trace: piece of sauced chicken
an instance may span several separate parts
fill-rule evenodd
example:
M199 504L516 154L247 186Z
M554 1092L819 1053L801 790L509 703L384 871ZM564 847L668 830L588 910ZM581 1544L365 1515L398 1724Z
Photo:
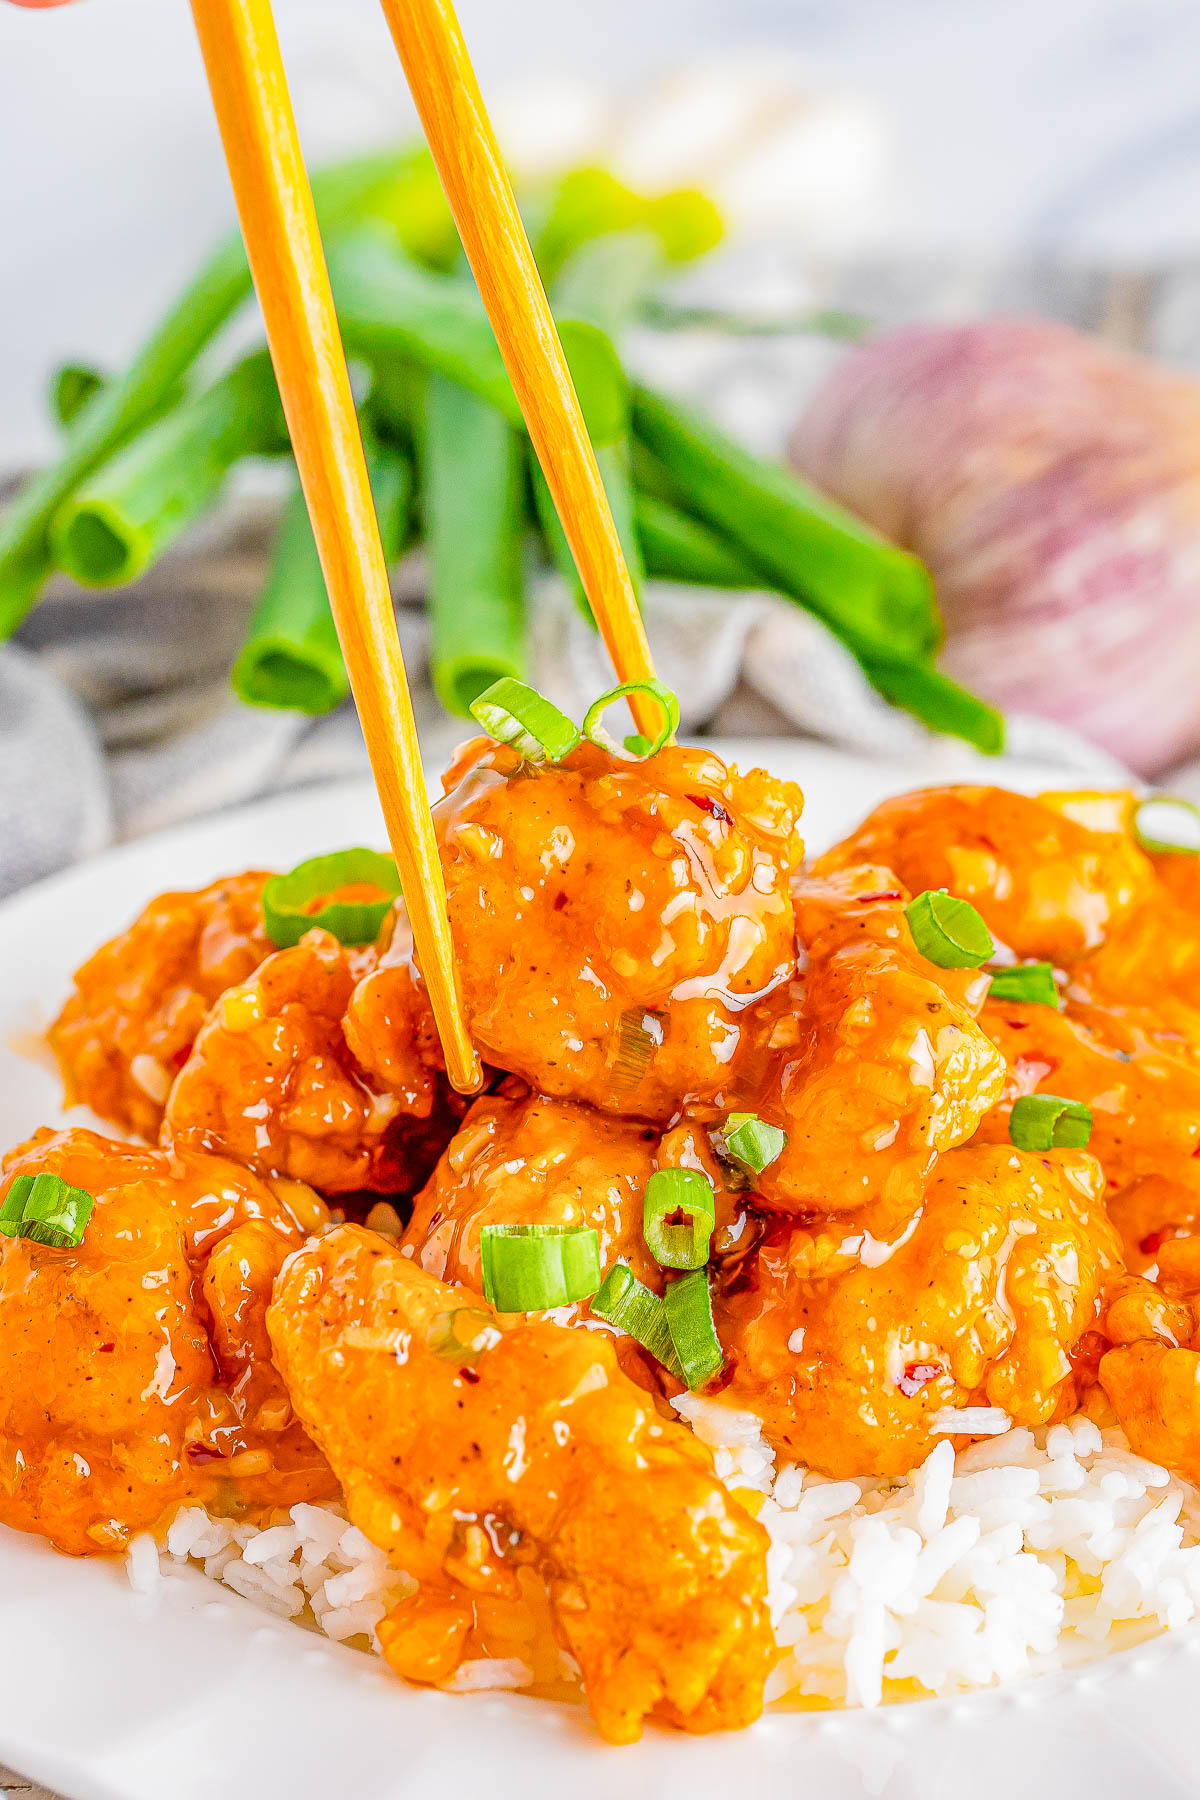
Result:
M1139 1340L1107 1351L1099 1365L1099 1381L1134 1452L1194 1483L1200 1483L1200 1353L1190 1347L1175 1347L1159 1340Z
M757 1085L743 1085L736 1099L787 1132L786 1147L755 1181L758 1201L771 1208L814 1217L879 1205L876 1230L888 1233L919 1204L923 1179L939 1153L967 1140L1003 1090L1005 1062L973 1018L988 988L986 974L939 969L917 954L904 913L905 892L886 869L855 867L825 878L804 879L794 884L797 919L805 969L794 991L795 1013L779 1016L773 1036L784 1042L761 1062Z
M170 1085L187 1056L211 1006L226 989L249 978L272 948L262 927L261 894L269 875L254 871L222 879L201 890L166 893L153 900L130 927L101 947L75 974L73 991L48 1034L63 1076L68 1105L85 1104L100 1118L151 1141L156 1137Z
M262 1171L300 1180L330 1195L362 1190L409 1193L421 1185L464 1110L446 1084L435 1034L427 1026L425 992L399 968L380 969L376 947L348 950L324 930L313 929L297 946L270 955L250 980L219 998L170 1094L163 1126L163 1142L229 1155ZM379 1041L379 1074L360 1057L373 1057L372 1040Z
M1200 1482L1200 1260L1200 1236L1165 1241L1158 1253L1159 1266L1156 1284L1130 1276L1111 1292L1100 1329L1112 1346L1099 1362L1098 1379L1134 1451L1193 1482Z
M601 1269L605 1272L619 1259L626 1261L645 1284L661 1286L661 1272L645 1245L643 1235L643 1189L656 1164L659 1130L642 1122L621 1120L571 1101L555 1100L527 1093L501 1093L476 1101L417 1201L400 1244L425 1270L448 1283L481 1289L480 1234L485 1225L520 1224L594 1228L598 1231ZM587 1307L582 1303L558 1314L560 1323Z
M294 1406L341 1478L351 1519L421 1586L378 1627L384 1654L399 1672L414 1679L445 1680L463 1656L481 1599L518 1592L523 1569L544 1577L557 1633L581 1667L591 1713L610 1742L631 1742L651 1715L694 1731L745 1725L758 1716L774 1646L766 1611L766 1533L714 1478L710 1454L686 1428L661 1419L647 1396L620 1372L608 1335L536 1321L502 1330L476 1294L441 1283L371 1233L344 1225L299 1252L284 1266L267 1319L278 1363Z
M1072 1410L1075 1399L1071 1352L1095 1322L1100 1292L1121 1269L1119 1244L1103 1208L1099 1166L1084 1152L1053 1151L1044 1157L994 1146L968 1146L940 1157L926 1186L923 1205L897 1242L882 1245L842 1219L821 1235L778 1226L740 1268L718 1286L714 1305L719 1334L732 1353L727 1399L755 1411L776 1448L835 1477L901 1474L916 1466L936 1443L934 1417L946 1408L985 1404L1003 1409L1016 1424L1037 1425Z
M1127 1261L1136 1271L1153 1264L1161 1238L1192 1230L1200 1216L1200 1063L1185 1045L1157 1031L1155 1017L1126 1009L1110 1010L1072 1000L1060 1011L1045 1005L989 1000L980 1022L1007 1059L1009 1073L1001 1103L980 1123L979 1140L1006 1143L1013 1101L1038 1090L1085 1104L1091 1112L1092 1126L1088 1149L1102 1164L1109 1213L1123 1236Z
M480 738L463 747L444 780L449 791L434 812L468 1025L484 1056L545 1094L581 1100L603 1110L665 1121L689 1098L711 1098L727 1085L752 1002L787 981L796 966L789 879L802 858L800 789L756 769L742 776L706 750L668 748L644 762L622 760L586 742L557 764L534 764L506 746Z
M1127 793L1051 792L1034 799L993 788L926 789L885 802L848 838L816 863L816 872L835 871L864 858L884 862L913 891L941 887L977 906L997 939L1023 959L1047 960L1068 973L1071 997L1112 1008L1149 1009L1163 1032L1172 1032L1200 1056L1200 916L1194 903L1200 879L1188 871L1195 858L1182 855L1147 856L1134 837L1135 796Z
M0 1199L17 1176L50 1172L93 1195L95 1205L78 1248L49 1247L20 1238L0 1237L0 1519L78 1555L118 1549L184 1497L195 1496L214 1506L270 1506L323 1497L336 1488L323 1460L292 1418L273 1371L249 1372L255 1311L261 1324L270 1282L255 1295L242 1258L225 1250L248 1232L272 1271L302 1237L295 1212L250 1172L217 1158L157 1153L77 1131L41 1133L5 1159ZM315 1196L308 1195L305 1224L324 1214ZM291 1205L301 1207L300 1189L292 1189ZM207 1266L205 1300L198 1291Z
M1047 795L1035 800L1000 788L966 786L920 790L883 802L858 830L816 862L814 873L828 873L860 862L886 865L912 893L942 888L976 905L998 940L1019 956L1069 964L1093 951L1146 901L1155 887L1152 866L1124 828L1121 808L1111 795Z

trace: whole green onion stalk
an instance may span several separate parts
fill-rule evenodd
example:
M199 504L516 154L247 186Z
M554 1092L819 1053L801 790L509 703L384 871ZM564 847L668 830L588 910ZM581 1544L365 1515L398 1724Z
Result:
M429 565L430 664L435 689L448 712L469 717L470 703L502 676L523 676L525 665L522 541L524 521L521 440L500 411L440 374L429 377L425 411L423 504Z
M332 711L349 695L349 682L329 603L326 585L304 497L297 482L284 510L277 533L266 584L230 678L235 694L248 704L318 715ZM398 558L408 540L413 483L410 461L398 448L366 440L368 469L385 557L390 564Z
M54 567L50 533L52 521L86 476L163 409L164 398L175 392L201 353L251 293L251 280L240 235L234 234L223 241L148 338L129 368L100 387L76 418L60 459L30 479L0 519L0 638L7 637L36 602ZM417 151L378 153L337 165L313 176L313 193L323 230L334 233L353 220L381 212L391 220L403 212L402 191L407 181L424 189L428 158L423 146Z
M640 225L629 230L609 230L602 236L581 242L564 261L551 290L556 312L589 322L611 342L631 319L642 296L662 272L667 257L659 234ZM645 573L636 522L630 439L630 415L626 409L619 434L608 441L593 441L597 463L634 590L640 602ZM531 456L531 471L536 513L550 558L575 596L577 606L591 625L595 623L542 471Z
M651 578L732 590L749 590L763 587L762 576L719 533L655 495L636 488L634 495L635 523L646 574Z
M869 680L892 703L903 707L933 729L958 735L991 753L1003 747L1003 724L998 714L934 669L931 659L941 639L941 623L929 575L919 560L890 543L784 469L745 450L710 423L641 385L633 389L633 426L640 446L639 473L649 462L661 494L720 534L760 575L760 584L797 601L828 625L858 659Z
M763 573L764 583L802 600L854 648L871 653L925 655L935 650L942 632L929 576L917 559L895 547L779 466L747 451L707 421L640 385L634 388L634 428L640 440L657 460L682 505L732 541Z
M636 519L637 499L633 487L628 439L606 445L594 445L596 460L635 592L640 599L645 570ZM573 594L580 612L595 629L595 623L577 571L572 553L543 473L531 448L529 454L529 475L534 501L534 509L544 545L558 573Z
M297 481L278 526L268 577L230 679L235 692L245 703L318 715L332 711L348 697L349 683L303 494ZM428 373L415 365L384 358L374 365L370 387L360 411L364 447L385 559L394 563L411 541L416 495L415 462Z
M413 361L444 376L488 402L517 429L525 428L517 399L478 295L467 281L432 272L403 255L381 232L361 232L345 238L330 250L330 277L346 347L372 363L384 358ZM565 320L559 324L563 346L593 443L615 442L627 428L629 402L628 383L612 345L604 333L585 321Z
M56 515L51 528L51 543L58 565L87 586L107 586L132 581L142 574L190 523L214 503L233 464L247 455L277 453L287 449L286 427L270 360L265 349L246 358L205 391L189 396L176 409L157 421L81 484Z

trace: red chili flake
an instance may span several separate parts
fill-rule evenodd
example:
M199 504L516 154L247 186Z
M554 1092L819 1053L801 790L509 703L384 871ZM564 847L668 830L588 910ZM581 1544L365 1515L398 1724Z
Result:
M699 794L687 795L690 802L713 817L719 822L728 823L730 816L726 808L719 802L710 796Z
M1142 1255L1152 1258L1156 1255L1162 1244L1169 1237L1166 1229L1151 1232L1139 1241L1139 1250Z
M98 1347L98 1353L111 1353L115 1352L115 1342L109 1342Z
M897 1385L904 1397L913 1397L926 1385L940 1376L943 1372L943 1366L939 1363L911 1363L907 1365L897 1381Z
M855 896L855 903L861 905L895 901L899 901L902 897L901 890L883 890Z
M211 1445L200 1442L190 1444L187 1448L187 1454L190 1461L194 1463L208 1463L219 1460L224 1460L224 1455L222 1451Z
M565 891L560 891L556 896L553 905L553 910L557 912L560 911L567 905L568 897Z
M1004 1023L1008 1029L1015 1031L1022 1031L1028 1028L1029 1021L1016 1020L1011 1018L1005 1018Z
M172 1059L174 1067L178 1070L182 1069L190 1057L194 1045L190 1042L175 1053Z

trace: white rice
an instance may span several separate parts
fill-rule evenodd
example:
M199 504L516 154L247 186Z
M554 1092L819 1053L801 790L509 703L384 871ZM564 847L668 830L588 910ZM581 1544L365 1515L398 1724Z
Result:
M1194 1488L1131 1452L1122 1433L1080 1418L1036 1432L1011 1428L956 1455L949 1441L938 1445L919 1468L903 1479L832 1481L793 1464L778 1470L752 1415L689 1396L675 1403L715 1452L717 1472L732 1488L750 1487L765 1495L758 1514L769 1533L769 1602L782 1657L768 1684L768 1696L869 1707L904 1693L950 1694L1102 1655L1124 1633L1185 1625L1200 1612L1200 1497Z
M374 1630L389 1608L416 1589L413 1579L389 1566L387 1559L334 1505L295 1504L284 1523L261 1528L212 1516L199 1504L182 1507L172 1521L161 1546L147 1533L132 1540L127 1555L128 1576L136 1589L148 1593L172 1570L193 1562L209 1575L282 1618L309 1617L328 1636L339 1641L362 1639L378 1650Z
M1182 1626L1200 1615L1200 1498L1195 1489L1131 1452L1122 1434L1080 1418L1036 1432L1010 1428L956 1455L947 1440L904 1479L834 1481L792 1464L779 1469L753 1415L695 1397L682 1397L675 1406L714 1452L718 1476L732 1489L747 1491L772 1540L768 1557L769 1603L781 1655L767 1687L769 1700L869 1707L905 1695L957 1693L1098 1656L1133 1633ZM180 1509L160 1546L147 1534L131 1542L126 1565L134 1587L147 1592L188 1562L279 1616L313 1622L329 1637L378 1651L375 1629L389 1608L415 1588L333 1505L296 1505L283 1523L261 1529L212 1517L198 1504ZM447 1686L453 1691L523 1688L533 1677L521 1660L480 1659L462 1665Z

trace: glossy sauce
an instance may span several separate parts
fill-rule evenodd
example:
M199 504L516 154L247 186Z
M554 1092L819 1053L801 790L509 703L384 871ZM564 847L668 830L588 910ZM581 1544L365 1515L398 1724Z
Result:
M547 1094L584 1101L602 1110L666 1121L690 1098L712 1098L726 1086L742 1047L746 1009L787 982L795 968L795 936L789 880L802 855L799 790L757 771L740 777L707 752L671 748L646 765L622 761L588 744L554 767L525 763L509 748L480 739L464 747L445 779L449 792L434 810L468 1022L487 1058Z
M488 1222L595 1226L605 1270L620 1258L658 1292L666 1281L642 1241L643 1189L656 1167L702 1169L716 1189L711 1281L725 1367L708 1392L756 1413L778 1452L834 1476L900 1474L922 1459L966 1406L988 1405L1033 1426L1084 1404L1123 1425L1136 1449L1200 1479L1200 873L1200 858L1144 856L1131 834L1131 797L1062 793L1038 801L983 787L933 789L890 802L803 875L798 789L689 749L630 764L585 744L559 766L533 765L482 739L459 752L436 815L466 1009L495 1086L467 1112L450 1095L401 908L393 908L377 945L350 952L321 930L272 955L254 921L261 875L165 898L88 964L53 1036L73 1091L139 1131L164 1130L166 1156L76 1134L37 1141L9 1170L54 1166L98 1196L95 1220L77 1253L0 1240L0 1360L8 1400L0 1434L0 1516L79 1551L116 1545L189 1493L234 1509L344 1486L353 1519L420 1584L380 1627L388 1660L412 1678L434 1680L547 1620L580 1663L600 1729L624 1742L651 1716L698 1731L755 1717L770 1656L763 1535L667 1404L679 1385L580 1302L551 1317L495 1321L479 1296L479 1232ZM988 1001L988 972L937 968L916 951L903 910L910 894L942 886L980 908L1003 960L1045 958L1059 970L1063 1009ZM1036 1091L1084 1101L1095 1121L1090 1151L1020 1152L1007 1137L1013 1100ZM411 1193L424 1181L399 1245L348 1226L324 1233L320 1194ZM721 1126L738 1109L782 1127L787 1146L760 1174L729 1158ZM143 1054L165 1073L152 1104L133 1067ZM107 1357L122 1376L97 1396Z
M401 1673L422 1680L445 1678L459 1662L476 1626L476 1599L514 1598L521 1570L534 1570L545 1582L557 1631L582 1668L592 1715L610 1742L630 1742L650 1715L694 1731L737 1726L757 1716L773 1646L765 1605L765 1532L713 1478L709 1454L684 1426L661 1419L649 1397L622 1375L607 1337L531 1320L500 1331L477 1295L470 1306L485 1319L477 1352L462 1361L437 1354L443 1318L462 1305L463 1289L450 1288L365 1231L342 1226L290 1261L267 1319L280 1366L299 1413L344 1481L351 1518L422 1584L379 1628L385 1656Z
M16 1176L51 1171L94 1195L95 1205L81 1245L72 1251L0 1237L0 1521L44 1536L76 1555L116 1550L185 1497L197 1497L223 1510L286 1504L333 1491L328 1469L304 1433L261 1401L280 1392L274 1369L260 1366L266 1342L261 1327L272 1276L302 1235L296 1217L266 1184L230 1163L184 1155L174 1157L107 1142L90 1132L43 1133L5 1160L2 1192ZM223 1246L250 1232L261 1246L258 1294L227 1311L225 1328L214 1288L201 1285ZM247 1375L244 1392L222 1385L223 1366L233 1330L241 1337L239 1373ZM324 1211L311 1195L312 1221Z

